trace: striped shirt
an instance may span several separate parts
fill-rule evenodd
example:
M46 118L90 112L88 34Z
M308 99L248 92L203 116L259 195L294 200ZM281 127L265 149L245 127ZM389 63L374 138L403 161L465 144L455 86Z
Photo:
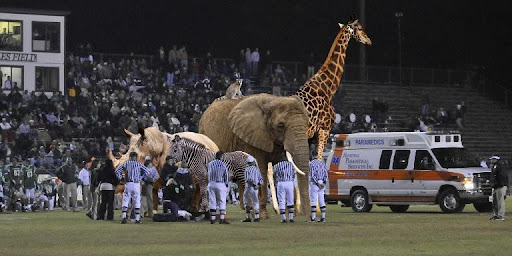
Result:
M124 163L118 167L115 171L116 176L120 181L122 178L122 174L121 172L124 168L126 171L126 182L133 182L137 183L141 181L144 176L145 178L148 174L148 170L144 165L137 161L129 160Z
M245 170L245 180L247 184L250 184L260 186L263 182L262 176L260 170L255 166L247 166Z
M316 159L315 159L311 161L310 162L310 167L309 178L310 182L317 183L322 180L323 184L326 184L328 178L327 169L327 168L324 162L320 160Z
M282 161L273 166L276 179L277 182L290 181L294 181L295 177L295 171L293 166L291 162L286 161Z
M148 169L147 176L145 180L146 182L153 183L159 178L159 174L155 167L153 166L149 168Z
M208 178L209 182L222 182L226 184L228 184L229 178L228 170L226 165L223 161L216 159L215 159L208 163L207 169L208 167Z

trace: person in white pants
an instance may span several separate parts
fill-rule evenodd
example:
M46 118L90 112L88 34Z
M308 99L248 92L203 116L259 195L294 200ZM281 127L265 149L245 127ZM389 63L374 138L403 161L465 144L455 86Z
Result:
M225 219L226 209L226 201L227 191L229 179L229 175L226 164L221 160L223 154L224 153L220 151L216 153L215 159L208 163L208 188L209 198L210 218L211 224L214 224L216 220L216 213L219 208L220 219L219 220L219 224L231 224Z
M283 153L282 160L273 166L274 171L275 179L277 183L277 196L278 202L281 218L281 223L287 223L286 214L286 207L288 210L288 222L293 223L294 221L294 187L295 171L293 166L291 162L287 161L285 153Z
M127 213L129 204L132 199L133 201L133 206L135 214L135 223L139 224L143 222L140 221L141 194L140 185L140 181L147 178L148 173L148 169L144 165L137 161L137 152L131 152L129 156L130 156L130 160L124 163L118 167L115 171L117 178L122 181L124 178L125 186L123 194L122 213L122 219L121 224L127 224ZM122 170L125 170L125 176L123 179Z
M320 207L321 217L318 222L325 222L326 207L324 195L325 193L325 185L328 179L327 168L324 162L316 158L316 152L315 150L311 157L310 165L309 180L309 189L311 209L311 221L313 222L316 220L317 202Z
M246 218L241 222L251 222L250 214L252 205L254 212L254 222L259 222L259 202L258 195L259 187L263 184L263 180L259 169L254 158L250 155L247 159L247 163L248 165L245 170L245 176L244 174L245 181L244 198L244 202L246 213Z

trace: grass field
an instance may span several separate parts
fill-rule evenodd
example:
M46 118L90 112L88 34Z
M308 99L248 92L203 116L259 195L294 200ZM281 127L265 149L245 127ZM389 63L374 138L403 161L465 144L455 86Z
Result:
M343 208L338 205L328 205L327 223L306 223L304 215L297 217L294 224L279 224L277 215L260 223L241 223L244 213L238 207L232 206L228 208L228 215L231 225L211 225L208 221L176 223L154 223L147 219L141 226L131 223L124 225L119 224L119 211L114 222L102 221L93 221L86 217L83 211L76 213L57 210L53 212L19 213L0 213L0 255L10 256L19 255L512 255L512 217L504 221L489 221L490 213L479 213L469 204L462 214L442 214L438 206L412 206L407 213L392 213L388 207L374 207L371 213L359 214L353 213L350 208ZM507 199L507 211L512 214L512 200Z

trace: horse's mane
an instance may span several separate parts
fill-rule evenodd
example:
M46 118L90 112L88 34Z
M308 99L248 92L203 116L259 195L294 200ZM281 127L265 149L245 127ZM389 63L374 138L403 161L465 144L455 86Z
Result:
M191 139L182 137L181 138L185 143L186 144L192 145L196 146L201 149L207 149L204 144L199 143Z

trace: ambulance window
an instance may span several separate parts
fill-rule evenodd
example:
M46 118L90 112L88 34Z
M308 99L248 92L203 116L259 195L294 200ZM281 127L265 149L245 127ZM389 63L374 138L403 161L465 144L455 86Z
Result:
M432 156L430 154L427 150L417 150L416 153L414 167L415 170L430 170L435 169L435 168Z
M440 136L434 136L435 143L436 142L440 142L441 140L440 141Z
M383 150L381 155L379 169L384 169L388 170L389 169L392 152L391 150Z
M393 164L393 169L403 169L407 168L410 152L409 150L397 150L395 153Z
M459 142L459 136L454 136L454 142Z
M446 142L451 142L451 136L446 136Z

